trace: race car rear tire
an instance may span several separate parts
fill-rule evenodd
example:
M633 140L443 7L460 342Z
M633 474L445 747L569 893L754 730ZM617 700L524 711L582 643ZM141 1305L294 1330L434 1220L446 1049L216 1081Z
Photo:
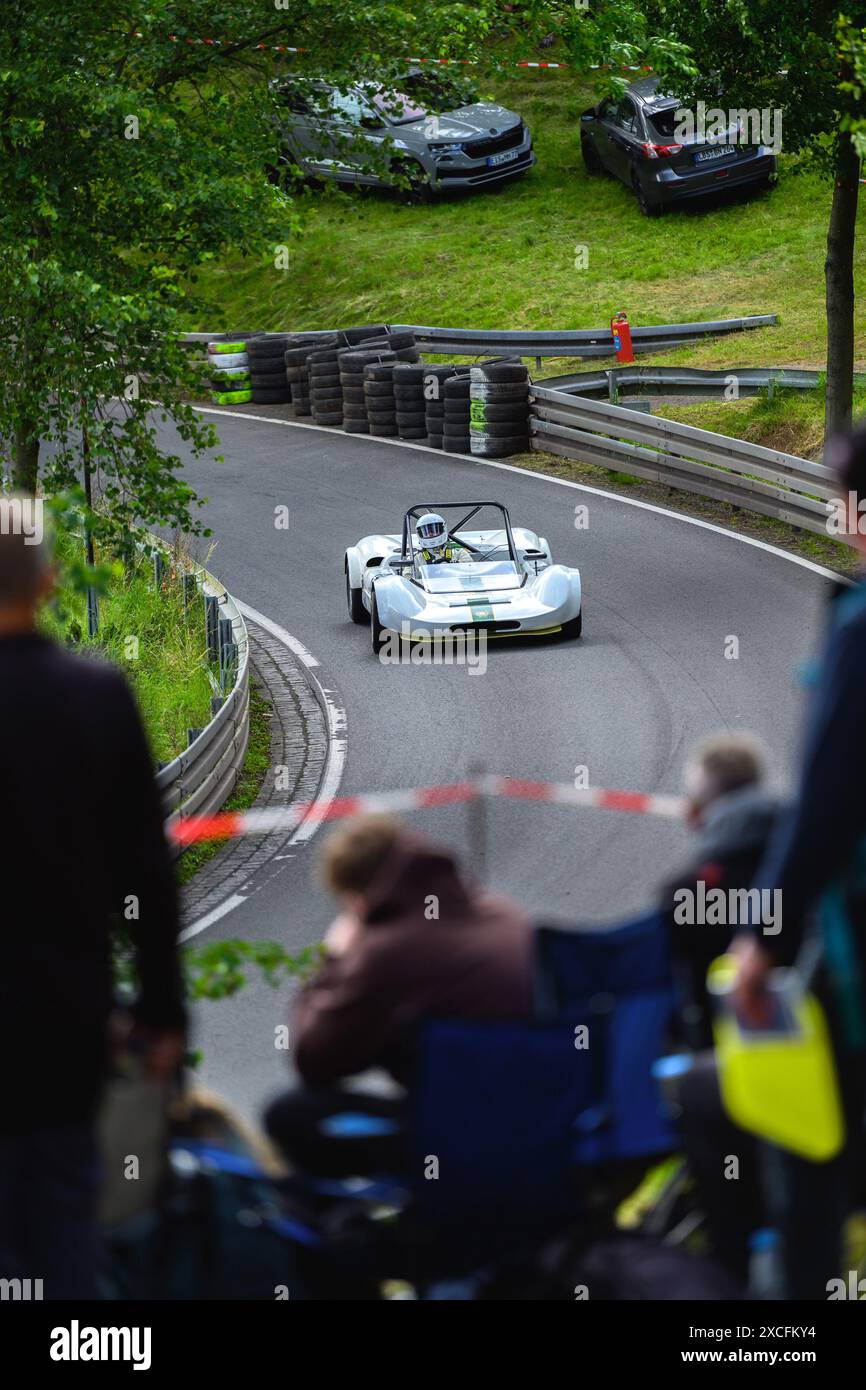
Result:
M349 573L347 567L346 572L346 587L347 607L351 621L357 624L364 624L368 619L368 615L363 605L361 597L362 589L351 587Z

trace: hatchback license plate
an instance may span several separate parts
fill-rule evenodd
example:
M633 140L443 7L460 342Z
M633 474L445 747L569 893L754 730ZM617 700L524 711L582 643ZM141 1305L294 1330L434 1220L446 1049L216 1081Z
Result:
M512 161L518 157L519 151L515 149L488 156L487 161L488 167L494 167Z
M694 159L695 163L701 163L735 154L735 147L727 145L703 150L694 155Z

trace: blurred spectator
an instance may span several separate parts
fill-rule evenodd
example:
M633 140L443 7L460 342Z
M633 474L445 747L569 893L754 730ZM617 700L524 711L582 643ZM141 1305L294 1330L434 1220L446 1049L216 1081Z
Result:
M299 1168L331 1175L365 1172L402 1165L401 1099L346 1092L338 1083L371 1067L382 1067L403 1085L411 1078L417 1027L427 1017L457 1016L462 1018L527 1017L531 1011L531 929L527 917L509 901L478 894L463 881L451 857L384 815L369 815L336 831L326 843L321 865L323 882L344 908L325 936L326 959L315 978L302 991L294 1011L295 1064L305 1085L274 1102L266 1115L267 1130ZM335 1144L332 1118L347 1110L371 1116L366 1133L346 1134Z
M835 1161L816 1165L773 1150L775 1176L769 1195L782 1236L782 1261L786 1292L792 1298L827 1298L827 1283L842 1267L842 1228L852 1198L862 1146L864 1093L866 1088L866 800L866 583L839 587L834 595L828 633L812 697L795 805L777 830L756 876L756 887L781 891L782 926L772 933L756 924L736 938L733 950L739 958L738 1003L745 1018L758 1027L768 1017L766 983L772 967L801 961L807 935L821 958L814 986L827 1005L849 1135L847 1150ZM851 436L830 441L826 460L836 471L847 509L849 533L862 556L866 554L866 430L862 425Z
M175 889L150 756L134 701L120 672L98 661L71 654L37 632L37 612L53 587L48 543L9 525L8 499L0 499L4 524L0 528L0 834L4 855L3 967L0 976L0 1052L4 1060L0 1113L0 1277L42 1279L45 1298L97 1298L98 1239L95 1214L99 1165L94 1131L107 1057L107 1034L112 1002L111 928L120 921L135 945L141 993L135 1016L138 1041L154 1075L168 1075L182 1055L184 1018L178 953Z
M690 754L684 771L685 819L697 838L691 861L663 888L662 903L669 929L680 991L686 1040L694 1050L712 1047L711 1013L706 992L706 975L711 961L727 950L736 924L683 921L678 908L683 888L698 896L700 885L726 893L750 887L780 807L764 787L765 757L763 746L751 734L720 732L701 741Z

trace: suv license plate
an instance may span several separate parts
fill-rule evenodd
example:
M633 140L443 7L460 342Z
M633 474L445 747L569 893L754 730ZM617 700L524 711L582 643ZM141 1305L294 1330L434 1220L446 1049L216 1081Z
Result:
M519 154L519 150L515 149L498 153L487 157L487 163L488 167L494 167L511 161L517 158Z

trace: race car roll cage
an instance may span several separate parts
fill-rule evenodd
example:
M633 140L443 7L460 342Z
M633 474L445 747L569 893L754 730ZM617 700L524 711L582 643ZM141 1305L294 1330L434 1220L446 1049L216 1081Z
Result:
M411 539L412 521L416 521L426 512L443 512L468 508L470 509L454 527L449 527L449 539L458 535L461 529L484 507L490 507L500 512L504 519L504 530L507 539L509 556L516 569L520 574L520 562L512 531L508 510L502 503L489 501L465 501L461 503L431 504L417 504L409 508L405 514L402 532L401 555L395 562L399 566L414 565L418 554L413 548ZM476 557L481 559L485 558L477 548L461 537L459 542Z

